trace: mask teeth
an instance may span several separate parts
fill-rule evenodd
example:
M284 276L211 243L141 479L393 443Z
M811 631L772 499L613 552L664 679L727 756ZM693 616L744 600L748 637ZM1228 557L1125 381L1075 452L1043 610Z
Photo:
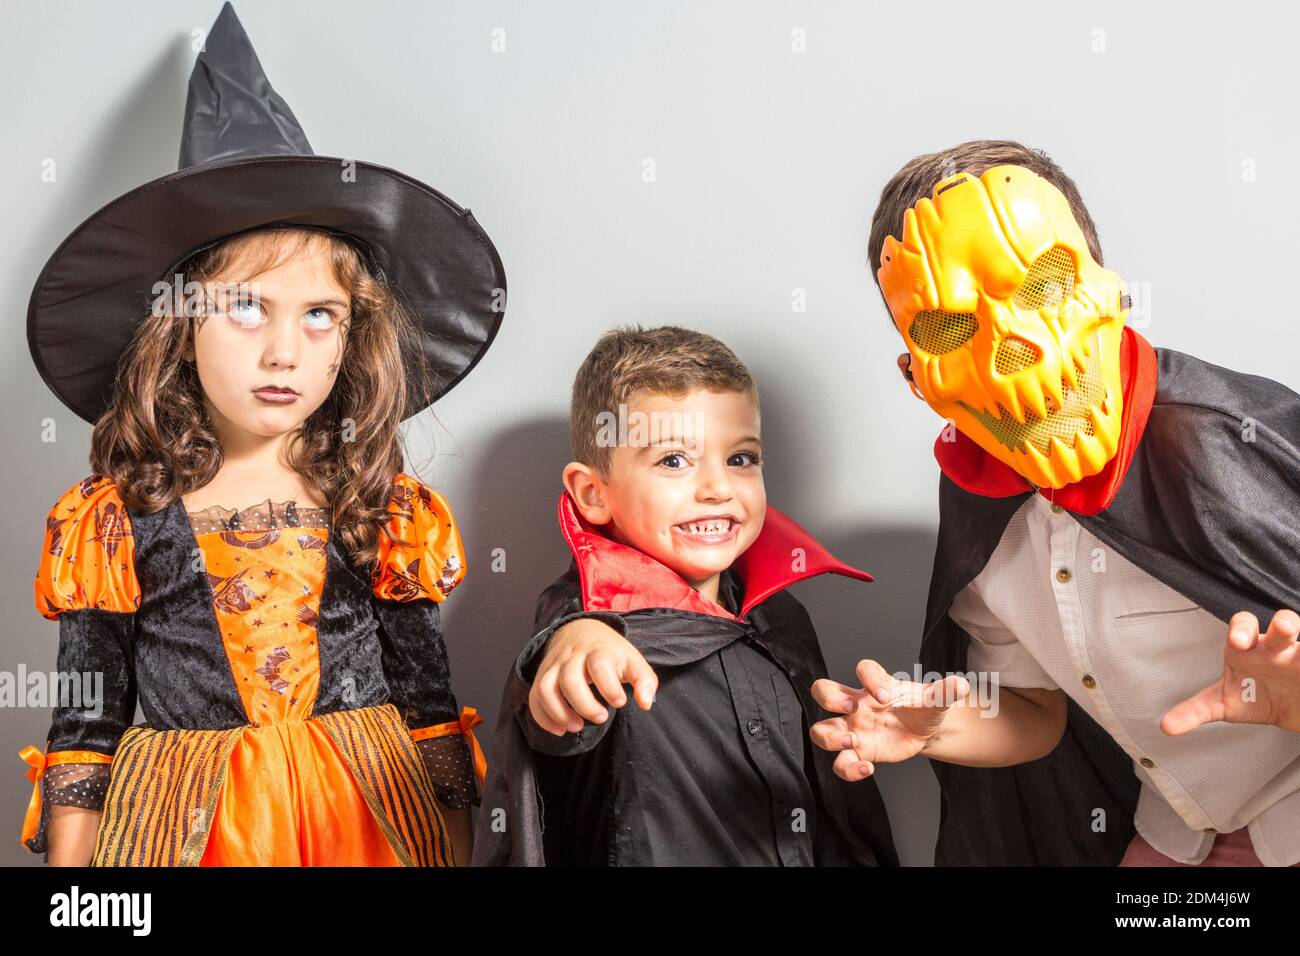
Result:
M1071 454L1070 450L1058 436L1053 435L1049 440L1050 458L1054 464L1053 475L1059 477L1059 472L1064 472L1067 479L1067 483L1079 480L1083 476L1077 458Z
M1064 406L1064 397L1062 385L1060 380L1053 379L1043 386L1044 393L1053 405L1053 410L1060 411Z
M1079 388L1079 369L1082 364L1071 350L1065 357L1065 361L1062 368L1062 373L1067 383L1070 388L1077 391Z
M1017 381L1016 390L1025 407L1039 419L1047 418L1048 412L1047 405L1044 394L1032 377L1028 377Z
M1097 407L1090 405L1084 413L1093 426L1094 435L1100 435L1104 433L1104 429L1103 425L1105 417Z
M1019 388L1015 383L1007 381L995 386L997 405L999 412L995 417L1005 419L1010 417L1020 424L1025 424L1025 411Z
M1089 435L1080 430L1075 437L1075 453L1080 463L1088 466L1090 473L1094 474L1100 471L1109 457L1103 445L1096 435Z
M1036 468L1036 473L1042 475L1051 474L1051 466L1046 456L1045 457L1032 442L1026 439L1022 445L1022 452L1028 456L1033 462Z

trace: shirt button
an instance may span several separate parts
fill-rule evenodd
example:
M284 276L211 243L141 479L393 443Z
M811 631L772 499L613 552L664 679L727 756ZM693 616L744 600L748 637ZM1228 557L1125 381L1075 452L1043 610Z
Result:
M747 730L752 735L757 735L760 731L762 726L760 721L756 719L750 719L747 723Z
M1089 689L1094 689L1097 685L1095 678L1091 675L1084 675L1082 678L1082 682L1085 687Z
M1052 503L1050 507L1052 512L1056 514L1061 514L1064 510L1064 508L1058 504Z
M1062 583L1068 583L1072 577L1071 571L1066 568L1060 568L1056 573L1056 579Z
M1154 761L1146 757L1142 757L1139 762L1142 766L1149 769L1154 767L1155 765Z

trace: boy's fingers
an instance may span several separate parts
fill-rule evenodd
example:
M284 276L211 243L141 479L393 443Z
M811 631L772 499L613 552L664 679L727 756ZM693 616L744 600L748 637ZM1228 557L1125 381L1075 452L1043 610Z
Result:
M940 680L921 685L921 705L930 708L946 708L965 697L969 693L970 685L967 679L958 675L950 675Z
M1226 709L1223 703L1220 683L1217 681L1190 697L1180 702L1164 714L1159 724L1160 729L1167 735L1175 736L1187 733L1205 724L1226 719Z
M653 706L657 692L657 677L652 675L638 680L634 686L634 698L641 709L648 710Z
M564 728L565 732L576 732L582 728L582 717L570 707L559 687L559 681L562 670L560 666L548 672L536 684L540 702L553 722Z
M815 681L812 687L812 694L817 703L826 711L843 714L852 713L856 708L859 699L862 695L860 691L826 678L822 678Z
M1296 643L1297 634L1300 633L1300 616L1294 611L1287 609L1278 611L1272 618L1266 635L1263 640L1264 648L1275 653L1286 649Z
M582 717L595 723L602 723L608 716L603 706L597 701L588 684L585 662L582 658L576 657L566 662L560 669L557 683L559 691L570 708ZM576 727L570 724L572 730L576 732L581 729L581 719Z
M587 669L590 680L607 703L614 708L622 707L626 702L626 696L615 669L614 663L609 655L595 653L588 658Z
M894 708L919 708L925 706L925 685L908 680L900 680L887 673L880 664L873 660L864 660L859 663L857 670L859 677L863 682L865 696L878 702Z
M529 713L532 719L542 730L553 735L559 736L563 734L563 727L557 727L546 713L539 700L535 686L529 693Z
M1239 611L1230 618L1229 625L1229 641L1234 648L1241 651L1247 651L1254 647L1259 637L1259 619L1250 611Z
M897 695L897 686L899 682L885 671L879 663L873 660L860 660L856 668L856 673L865 691L881 703L890 703Z
M835 752L850 749L854 746L854 736L848 730L848 721L840 716L816 722L810 728L810 737L814 744L824 750Z
M850 782L857 782L874 773L874 766L871 762L861 760L853 750L844 750L839 753L834 760L833 767L834 772L843 779Z
M658 685L657 675L640 653L633 648L623 660L621 677L623 682L633 685L635 699L642 710L649 710L653 704Z
M529 695L529 710L534 721L545 731L557 736L562 736L566 731L565 721L557 721L548 709L550 705L547 700L541 679L531 689ZM553 676L551 681L553 685Z

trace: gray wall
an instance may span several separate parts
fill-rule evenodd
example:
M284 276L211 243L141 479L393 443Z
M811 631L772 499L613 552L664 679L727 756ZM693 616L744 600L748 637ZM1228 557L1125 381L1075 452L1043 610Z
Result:
M318 153L367 159L409 172L471 208L500 248L512 292L501 337L473 375L410 428L411 471L441 490L455 507L469 548L470 576L446 607L457 693L493 722L507 664L529 633L534 597L568 560L552 516L567 448L566 401L573 371L599 332L621 322L689 324L721 337L753 368L763 392L769 497L847 559L876 573L872 586L822 579L795 587L815 615L833 674L847 679L859 655L909 670L914 660L935 534L937 469L930 450L939 422L900 382L893 361L901 347L864 264L868 223L881 186L907 158L974 137L1011 137L1048 150L1076 179L1100 229L1107 263L1147 296L1144 333L1152 342L1297 386L1298 308L1286 288L1297 258L1295 13L1280 4L949 4L720 2L700 3L244 2L236 6L274 85L291 105ZM2 2L0 84L5 148L0 151L5 237L0 246L0 283L7 304L0 348L4 508L11 546L2 552L0 670L53 668L58 628L34 612L32 586L46 513L60 494L86 475L89 431L46 390L31 364L23 332L28 295L46 256L87 214L132 187L174 169L193 30L210 26L219 2L29 3ZM43 744L50 712L18 707L0 712L0 863L36 863L16 842L29 790L15 752L27 742ZM919 761L878 773L906 863L929 863L939 810L932 772ZM506 548L507 572L490 573L488 555ZM58 421L58 442L40 440L45 417ZM43 160L57 161L57 182L41 182ZM796 289L806 290L807 312L791 311ZM654 159L658 181L642 181L644 159ZM791 51L795 30L805 31L806 52ZM505 52L493 52L494 30L504 31Z

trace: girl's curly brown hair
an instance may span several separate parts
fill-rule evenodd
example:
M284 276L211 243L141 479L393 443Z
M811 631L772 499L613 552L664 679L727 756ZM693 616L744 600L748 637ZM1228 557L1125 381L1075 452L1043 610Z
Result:
M411 373L405 359L422 355L411 314L373 268L366 248L349 237L310 227L270 226L239 234L193 254L172 270L185 282L205 283L239 264L242 277L254 277L299 252L313 237L326 243L335 278L351 297L351 312L343 328L344 344L341 365L329 397L292 435L285 453L293 470L327 503L332 515L332 536L355 567L374 567L381 529L386 529L394 479L404 466L400 429ZM223 463L223 451L208 414L196 367L182 357L192 346L195 322L187 318L177 321L174 301L161 309L151 308L125 350L115 381L111 405L94 426L90 463L95 472L110 476L128 507L152 514L213 480ZM428 367L416 367L421 395L432 394Z

